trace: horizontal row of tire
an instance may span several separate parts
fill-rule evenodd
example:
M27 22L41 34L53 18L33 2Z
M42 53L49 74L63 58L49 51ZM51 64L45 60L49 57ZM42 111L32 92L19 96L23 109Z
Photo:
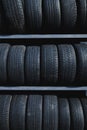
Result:
M0 95L0 130L43 130L66 130L87 130L87 98L60 98L54 95L43 95L45 96L39 95Z
M62 29L63 31L72 30L79 28L83 29L83 27L86 27L87 29L87 5L86 0L48 0L33 0L35 1L29 0L1 0L0 3L0 21L1 29L3 26L4 31L8 31L7 27L9 27L9 29L12 33L16 33L18 32L22 33L27 32L36 32L38 33L40 31L45 30L45 34L49 29L49 32L54 31L58 32Z
M87 44L75 44L74 46L69 44L65 44L55 45L57 44L49 45L33 46L15 45L11 46L10 44L0 44L0 83L3 84L7 83L13 85L37 85L59 85L57 84L65 85L70 84L68 85L77 84L83 84L83 85L87 84Z

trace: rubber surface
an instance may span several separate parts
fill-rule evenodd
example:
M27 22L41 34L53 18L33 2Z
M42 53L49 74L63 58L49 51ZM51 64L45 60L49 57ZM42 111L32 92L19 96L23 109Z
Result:
M25 49L26 49L25 46L19 45L21 46L17 45L16 46L12 46L9 52L8 57L8 79L10 83L15 84L13 83L18 84L24 84L24 63Z
M8 33L10 30L8 23L8 21L6 17L5 12L3 8L2 0L0 0L0 34Z
M13 130L25 130L25 120L26 110L27 96L23 95L16 95L14 96L13 96L11 104L10 113L10 129Z
M42 0L25 0L25 14L26 18L25 16L27 22L27 26L29 30L27 31L31 30L29 31L34 31L41 30L42 26Z
M75 45L74 47L76 52L77 62L77 68L76 81L79 83L87 83L87 45L85 44L81 44L79 45Z
M23 32L25 23L24 13L22 1L20 0L2 0L3 5L7 19L8 19L11 25L14 29L19 31L22 32Z
M50 85L55 84L56 84L58 80L58 54L56 45L42 45L41 48L41 79L43 83L48 84L52 84Z
M69 99L70 108L71 118L71 130L84 130L84 115L83 111L80 100L76 98L73 98Z
M60 45L58 45L59 59L59 79L60 83L64 84L67 83L73 83L75 79L76 73L76 57L74 49L72 45L64 44Z
M2 6L0 1L0 32L1 34L2 26Z
M0 83L6 83L7 81L7 58L10 47L10 45L8 44L0 44L0 62L1 60L0 65Z
M42 25L46 27L44 28L51 29L55 29L53 30L57 29L55 30L59 29L59 28L61 24L61 14L60 1L58 0L43 0L43 21L44 25Z
M0 98L0 130L10 130L9 121L9 117L10 105L12 97L13 96L7 95L1 95Z
M70 117L70 110L68 100L65 98L59 98L59 129L62 130L70 130L70 122L71 124Z
M65 0L67 1L63 0L60 0L61 5L61 9L62 21L62 25L64 28L69 29L70 27L70 29L74 27L75 27L77 19L77 11L76 0ZM68 27L69 28L67 28L67 27Z
M51 96L53 95L49 96L44 96L44 102L43 100L44 104L44 112L43 115L44 113L43 118L43 130L58 130L58 101L56 96Z
M27 130L42 130L42 96L38 95L30 95L28 99L27 106L27 118L26 116L27 124Z
M28 46L26 50L25 61L25 79L28 85L36 85L40 84L40 47L38 46L29 46L29 48Z
M83 106L84 118L84 130L87 130L87 99L85 98L81 98L82 108Z
M77 4L77 19L78 17L77 21L80 26L81 28L81 26L85 26L86 25L86 21L87 9L87 1L85 0L76 0Z

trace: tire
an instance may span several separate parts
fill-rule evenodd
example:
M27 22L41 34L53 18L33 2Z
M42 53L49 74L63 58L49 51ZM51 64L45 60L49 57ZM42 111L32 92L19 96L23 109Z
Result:
M56 28L57 32L61 24L61 14L60 1L58 0L43 0L43 21L45 22L43 22L46 29L54 29L55 30Z
M4 9L3 8L2 0L0 0L0 34L2 35L3 34L7 34L9 31L10 30L7 18L6 18Z
M76 57L74 49L72 45L64 44L66 45L62 44L64 45L58 45L59 59L59 77L58 75L60 83L65 84L65 83L68 84L66 83L72 84L74 82L76 74Z
M67 29L73 29L75 27L77 19L77 10L76 1L74 0L65 0L67 1L63 0L60 0L61 6L61 10L62 20L62 24L63 28L67 28L65 29L69 28Z
M7 60L8 54L10 47L10 45L8 44L0 44L0 62L1 60L0 65L0 83L6 83L7 81Z
M43 115L44 113L43 118L43 130L58 130L58 101L56 96L51 96L53 95L49 96L44 96L44 111Z
M2 30L2 10L1 1L0 3L0 34Z
M42 130L42 96L38 95L40 96L36 95L30 95L28 99L27 106L27 118L26 116L27 122L27 130Z
M24 1L25 0L21 0L23 8L24 10L24 3L25 5Z
M4 29L7 30L6 25L6 21L4 17L5 17L4 14L3 8L2 5L2 1L0 1L0 36L4 31Z
M41 48L41 77L42 83L47 85L48 84L52 84L50 85L55 84L56 84L58 80L58 53L56 45L43 45Z
M80 100L76 98L71 98L73 99L69 99L70 109L71 117L72 123L71 121L71 126L72 130L84 130L84 116L83 111Z
M26 108L27 96L23 95L16 95L14 96L13 96L11 104L10 113L10 129L13 130L25 130L25 120Z
M78 17L77 22L80 26L81 28L81 26L84 27L85 27L86 21L86 13L87 13L86 9L87 11L86 7L87 9L86 4L86 0L76 0L77 4L77 19Z
M40 47L38 46L29 46L29 48L28 46L26 50L25 61L25 79L28 85L39 85L40 83Z
M20 84L20 85L24 84L24 62L25 50L25 46L12 46L9 52L8 57L8 79L10 83L15 84Z
M60 98L59 101L59 127L60 125L59 129L62 130L70 130L70 111L69 104L68 100L64 98Z
M42 0L25 0L25 12L27 24L28 29L31 31L36 31L41 30L42 26Z
M20 31L18 32L23 32L24 30L25 20L24 15L23 4L21 0L2 0L3 5L6 16L10 23L13 28L14 29Z
M81 98L81 101L83 109L84 115L84 119L85 125L84 126L84 130L87 130L87 99L86 98L82 99L84 98Z
M81 83L86 83L87 85L87 45L85 44L79 44L81 45L77 44L79 45L74 45L75 50L76 52L77 64L77 68L76 81L77 82L83 84Z
M0 96L0 130L10 130L9 121L9 117L10 105L12 97L13 96L7 95L4 95Z

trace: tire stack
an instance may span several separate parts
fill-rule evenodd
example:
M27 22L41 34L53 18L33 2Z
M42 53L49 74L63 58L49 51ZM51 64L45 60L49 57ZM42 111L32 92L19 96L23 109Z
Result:
M43 41L38 40L34 41L30 44L28 39L23 39L18 40L14 38L13 40L9 39L4 39L0 40L0 130L87 130L87 97L79 94L81 93L77 93L77 95L72 96L68 91L66 96L64 91L55 91L54 88L63 88L64 86L71 91L72 87L76 88L84 86L87 86L87 44L78 42L64 41L63 42L59 41L60 42L43 43ZM87 26L86 24L87 20L87 4L86 0L0 0L0 33L13 34L24 34L31 33L31 37L33 36L32 33L36 34L37 33L53 33L62 33L73 32L82 31L86 30ZM43 88L43 92L41 91L35 91L34 89L39 88ZM50 92L48 88L53 87L53 92ZM29 88L32 88L32 91L29 91ZM47 89L46 91L44 90L45 86ZM8 91L4 91L6 87ZM23 90L26 88L27 91ZM14 35L15 37L18 35ZM39 43L36 42L39 41Z
M14 1L8 0L1 0L0 3L0 20L2 31L3 33L3 29L5 31L4 33L41 33L51 33L55 32L59 33L68 32L73 32L73 31L77 32L77 30L81 32L87 32L87 31L84 31L84 29L87 29L87 5L86 0L66 0L66 3L65 0L33 0L35 1L29 0L12 0ZM4 22L5 21L7 22Z
M12 44L1 43L0 46L0 84L17 85L23 85L27 86L32 85L58 85L87 85L87 44L72 44L74 45L68 44L53 44L45 45L47 44L41 45L26 46L24 45L10 45Z
M32 129L33 130L42 130L43 127L43 130L52 130L50 129L59 130L65 130L63 129L70 130L86 130L87 128L87 123L86 125L87 119L87 98L59 98L58 96L54 95L43 95L45 96L39 95L0 95L0 129L3 130L7 129L7 130L11 129L12 130L20 130L18 129L26 130L24 129L28 130Z

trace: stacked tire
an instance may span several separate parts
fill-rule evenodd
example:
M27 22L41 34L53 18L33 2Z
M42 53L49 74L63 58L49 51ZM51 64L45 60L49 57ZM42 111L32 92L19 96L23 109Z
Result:
M29 130L31 129L36 130L52 130L50 129L59 130L65 130L63 129L70 130L86 130L87 128L87 123L86 125L87 119L87 99L85 98L60 98L55 95L0 95L0 129L3 130L20 130L18 129L26 130L24 129Z
M78 31L76 30L82 31L82 29L87 27L86 22L87 24L87 16L86 18L87 10L87 5L86 0L47 0L33 0L35 1L29 0L12 0L14 1L8 0L1 0L0 3L1 12L0 16L2 16L0 20L2 21L2 22L0 22L3 26L3 29L6 27L9 27L10 28L10 32L7 33L44 33L52 32L52 33L56 32L58 33L62 31L63 32L73 32L73 30ZM7 21L7 25L5 26L5 22L4 25L3 24L3 20L5 17L5 19ZM4 16L4 18L3 18L3 14ZM86 32L85 30L84 32Z
M70 87L75 86L75 87L87 85L87 44L79 44L75 43L71 44L66 43L56 44L35 44L27 45L23 44L18 46L15 40L16 44L12 45L9 43L0 43L0 87L1 85L0 94L2 94L1 91L3 89L11 90L11 92L4 91L4 95L0 95L0 130L87 130L87 98L79 96L81 98L75 97L65 97L64 93L60 94L63 96L55 95L53 90L50 94L47 89L47 93L44 93L44 87L43 92L35 93L27 91L23 91L25 88L23 87L32 87L32 90L36 89L35 87L40 86L38 87L49 86L51 87L54 86L60 87L65 86ZM73 33L83 33L87 32L86 30L87 26L87 0L0 0L0 34L26 34L30 33L44 34ZM12 91L14 86L17 87L17 91ZM11 41L6 39L5 39L5 41ZM20 89L21 85L22 91Z
M58 44L46 45L27 46L21 45L13 45L13 46L9 44L0 44L0 83L3 84L18 85L74 85L72 84L79 85L87 85L87 45L85 44L73 44L75 45L68 44L64 44L56 45Z

